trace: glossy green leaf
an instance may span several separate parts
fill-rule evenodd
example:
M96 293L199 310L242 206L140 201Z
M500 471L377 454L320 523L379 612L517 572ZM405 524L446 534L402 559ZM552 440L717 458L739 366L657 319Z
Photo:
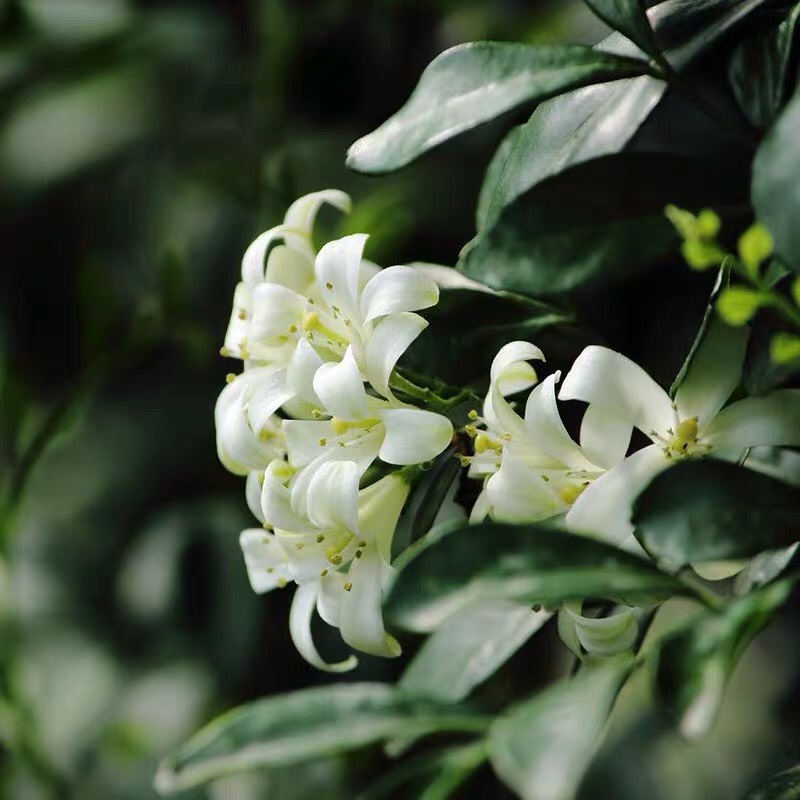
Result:
M442 701L457 702L463 699L479 684L488 678L504 663L537 631L547 622L551 615L545 611L533 612L529 606L505 602L486 602L464 610L441 625L428 639L404 672L399 685L410 693Z
M795 78L791 71L791 61L795 46L795 33L800 13L800 5L796 5L789 13L756 32L738 45L731 55L728 68L729 82L740 108L754 126L765 129L771 124L789 95Z
M409 697L392 686L372 683L336 684L265 698L227 712L202 729L160 765L155 784L158 791L167 794L205 783L224 775L252 769L287 765L363 747L392 737L415 736L438 730L470 730L476 727L476 718L467 716L457 709Z
M685 593L686 589L677 579L660 571L649 561L590 538L542 525L510 525L487 522L454 529L425 548L405 564L390 592L388 606L390 617L408 630L430 632L457 613L482 602L500 600L554 607L568 600L607 598L631 603Z
M476 230L481 231L488 224L490 217L492 200L498 184L502 180L506 164L516 147L518 139L523 129L523 125L517 125L509 132L497 148L485 172L478 199L476 210Z
M746 558L765 550L784 548L800 539L800 488L730 463L710 460L693 460L680 463L658 475L635 502L632 518L640 542L653 556L675 566L696 562Z
M556 684L529 700L518 704L495 721L489 732L490 760L499 777L524 800L570 800L574 795L597 747L618 691L630 672L631 660L622 657L582 671L574 679Z
M563 292L591 283L607 282L643 269L680 252L680 239L662 211L668 202L678 200L680 205L692 207L711 202L718 207L746 202L746 186L734 173L689 157L661 154L625 153L598 159L577 166L537 186L502 210L494 225L474 239L463 252L459 266L465 274L498 289L544 295Z
M659 52L654 33L647 16L644 0L584 0L587 4L609 27L623 34L646 53L655 54Z
M796 95L783 111L758 149L753 165L752 198L758 219L767 227L773 238L776 251L795 272L800 272L800 227L796 224L800 214L800 139L796 134L800 126L800 95Z
M415 90L405 106L376 130L354 143L348 152L347 165L359 171L371 173L388 171L404 166L427 150L524 102L538 101L580 86L639 75L649 70L647 64L637 59L605 53L583 46L536 46L497 42L474 42L449 49L433 60L423 73Z
M796 766L773 776L757 787L748 792L744 800L800 800L800 766Z
M659 645L656 657L655 686L658 697L678 722L682 735L690 737L702 735L710 728L720 705L726 684L739 658L751 640L770 620L788 598L793 584L789 581L781 581L736 600L720 612L704 612L688 626L671 635Z

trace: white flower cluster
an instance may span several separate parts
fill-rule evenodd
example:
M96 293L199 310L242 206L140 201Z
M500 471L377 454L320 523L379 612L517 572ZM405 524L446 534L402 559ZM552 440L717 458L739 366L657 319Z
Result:
M328 665L316 651L309 628L315 608L326 623L338 627L344 640L358 650L387 657L399 654L399 645L384 629L381 610L382 592L389 574L392 537L410 488L397 469L362 489L364 474L377 458L389 465L415 465L431 460L449 445L454 431L447 417L400 402L391 389L397 360L428 324L415 312L438 303L438 285L421 271L404 265L381 269L362 258L367 236L354 234L327 243L316 253L311 235L318 209L326 203L347 213L351 200L342 192L330 190L304 196L290 207L282 224L258 236L245 253L222 354L243 361L242 373L230 376L217 402L215 417L219 458L230 471L246 477L246 502L264 527L245 530L240 539L252 587L260 593L294 582L298 584L290 616L291 636L302 655L317 667L333 670L349 669L356 659Z

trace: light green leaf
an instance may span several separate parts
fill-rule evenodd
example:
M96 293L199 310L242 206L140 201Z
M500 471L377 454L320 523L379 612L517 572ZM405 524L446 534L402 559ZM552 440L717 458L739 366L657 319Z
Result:
M489 732L490 760L499 777L524 800L570 800L574 795L597 747L618 691L630 672L631 660L621 657L584 670L571 680L554 685L531 699L517 705L495 721Z
M456 703L467 696L473 688L488 678L504 663L550 618L550 614L544 611L534 612L528 606L505 602L486 602L464 610L447 621L432 634L408 666L401 679L400 686L412 694Z
M778 365L787 365L800 360L800 336L784 332L779 332L773 338L770 344L770 355L773 362Z
M583 46L536 46L496 42L475 42L451 48L438 56L424 71L416 88L406 105L378 129L354 143L348 152L347 163L351 168L367 173L382 172L402 167L427 150L524 102L538 101L576 87L643 74L649 69L646 63L637 59L605 53Z
M657 558L677 567L688 563L746 558L764 551L789 546L800 538L800 488L730 463L710 460L690 460L676 465L658 475L638 498L634 506L632 520L637 529L636 535L647 551Z
M716 307L721 318L729 325L737 327L744 325L752 319L759 307L770 302L769 295L741 285L726 287L720 294Z
M757 787L748 792L744 800L800 800L800 766L796 766L773 776Z
M405 564L389 594L388 611L393 620L408 630L430 632L457 613L482 602L499 600L555 607L566 601L590 598L607 598L630 604L687 592L686 588L675 578L660 571L649 561L593 539L543 525L509 525L489 522L455 529L433 542Z
M754 276L758 274L759 269L764 261L769 258L773 250L773 242L769 231L762 225L757 223L746 230L740 238L738 244L738 251L742 262L750 275Z
M468 716L461 710L409 697L392 686L372 683L335 684L267 698L241 706L220 716L196 734L176 752L161 763L155 781L156 789L163 794L169 794L202 784L224 775L252 769L287 765L359 748L393 737L412 737L439 730L475 730L483 727L483 722Z
M721 612L703 612L689 626L674 633L661 643L654 658L656 662L655 685L658 697L676 719L684 736L691 737L702 735L711 727L720 704L727 681L740 656L754 636L770 621L776 612L788 599L792 586L792 581L781 581L734 601Z
M753 163L752 186L752 198L758 219L768 228L774 240L776 251L795 272L800 272L800 227L797 223L800 213L800 141L796 131L800 128L800 95L796 95L785 108L760 145Z

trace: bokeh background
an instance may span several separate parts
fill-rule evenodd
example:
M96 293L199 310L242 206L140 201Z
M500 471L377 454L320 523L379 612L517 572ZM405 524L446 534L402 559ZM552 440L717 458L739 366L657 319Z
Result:
M257 233L279 222L288 203L305 192L334 186L351 192L357 205L347 220L322 215L323 232L370 232L369 256L384 264L421 260L452 265L474 231L474 207L484 167L501 135L524 111L464 136L397 175L369 179L345 171L346 146L400 108L429 59L450 45L479 38L594 43L605 31L581 3L558 0L382 0L0 0L0 663L0 798L149 799L156 760L216 713L249 699L331 680L307 666L292 648L287 629L288 591L258 599L249 589L237 542L239 529L250 525L241 482L216 462L212 413L216 395L230 367L218 355L243 250ZM635 692L624 706L585 796L677 800L732 798L763 774L800 759L797 731L797 636L786 618L758 641L737 674L725 714L713 737L692 750L679 741ZM601 338L639 359L666 382L679 364L704 306L708 278L675 267L571 299ZM379 751L275 774L235 777L185 796L213 800L350 800L386 769ZM481 692L481 701L497 708L565 668L566 662L551 631L537 638ZM351 679L393 679L403 665L366 658ZM480 773L459 797L508 797L487 774ZM319 629L320 649L336 653L336 635Z

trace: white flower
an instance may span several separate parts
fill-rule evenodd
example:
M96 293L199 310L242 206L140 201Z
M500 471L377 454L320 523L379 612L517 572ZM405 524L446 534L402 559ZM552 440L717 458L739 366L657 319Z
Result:
M283 224L268 230L257 237L246 250L242 260L242 280L236 287L232 312L222 351L224 355L238 358L285 362L289 359L281 355L290 339L289 327L295 315L293 305L298 297L305 298L311 290L314 282L314 260L316 254L311 237L316 216L321 206L327 203L346 213L350 212L351 200L345 193L337 190L325 190L307 195L294 202L287 211Z
M314 608L327 623L339 628L343 639L355 649L375 655L390 657L400 654L399 644L384 630L381 607L383 589L390 574L391 544L396 525L409 491L409 485L397 474L391 474L364 489L358 490L359 471L356 463L345 461L328 462L317 469L306 483L304 494L307 500L302 509L292 503L291 483L304 476L296 473L284 462L275 461L266 469L261 497L261 515L275 531L251 530L243 532L241 540L252 588L263 593L292 580L299 586L292 605L289 628L299 652L311 663L320 668L337 671L351 668L356 663L353 658L339 664L326 664L316 650L311 637L310 626Z
M517 522L542 520L567 512L584 490L607 469L623 460L630 439L631 427L620 423L613 415L592 413L584 419L580 435L582 446L573 441L564 426L557 407L555 389L561 373L550 375L531 391L526 404L524 419L517 414L504 396L524 390L537 382L537 376L528 359L545 360L542 351L527 342L515 341L502 347L492 363L489 389L482 412L486 430L469 429L475 437L475 455L470 461L470 476L487 478L484 490L476 503L471 519L476 522L488 514L498 520Z
M586 348L576 360L561 388L560 399L575 399L590 403L588 413L613 413L651 438L652 444L636 452L589 487L576 502L571 512L570 524L574 529L596 534L615 543L635 546L630 516L633 501L658 473L682 458L712 456L737 461L752 447L764 445L783 446L800 446L800 390L778 390L762 397L749 397L724 407L740 380L748 334L746 330L715 323L693 357L686 375L672 401L666 392L640 367L624 356L607 348L594 346Z

